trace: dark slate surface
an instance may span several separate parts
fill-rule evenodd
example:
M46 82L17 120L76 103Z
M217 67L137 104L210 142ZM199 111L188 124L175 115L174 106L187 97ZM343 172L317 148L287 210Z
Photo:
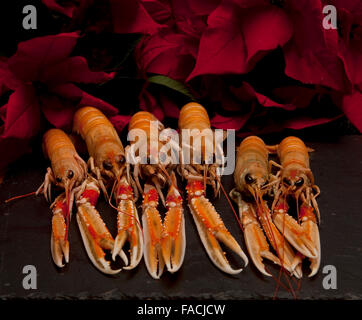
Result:
M63 270L58 270L52 262L50 252L50 226L51 217L47 202L41 197L31 197L5 204L3 200L18 194L34 191L42 181L47 164L44 160L25 157L13 166L0 189L0 298L74 298L85 299L89 298L108 299L136 298L141 299L153 298L158 299L188 298L199 299L211 298L222 299L269 299L273 297L276 285L275 280L261 276L251 262L243 272L236 276L229 276L219 271L210 261L200 241L190 214L186 211L187 246L184 264L180 271L174 275L165 272L160 281L154 280L148 275L143 260L135 271L124 271L113 277L105 276L95 269L87 257L75 219L71 222L70 239L71 243L70 264ZM362 293L362 216L361 212L362 150L362 136L346 136L328 141L307 143L317 151L311 155L311 163L317 183L323 192L318 200L322 217L320 230L322 249L321 269L313 279L303 278L298 295L298 299L362 299ZM224 197L214 202L226 225L245 250L242 234ZM22 284L22 267L29 264L36 266L38 274L38 290L24 290ZM325 265L334 265L337 269L337 290L325 290L322 285L323 275L322 270ZM98 207L113 235L116 227L115 213L101 200ZM226 190L232 189L232 178L230 176L223 179ZM293 298L290 294L281 288L278 293L279 298ZM274 275L278 274L279 269L271 264L267 265Z

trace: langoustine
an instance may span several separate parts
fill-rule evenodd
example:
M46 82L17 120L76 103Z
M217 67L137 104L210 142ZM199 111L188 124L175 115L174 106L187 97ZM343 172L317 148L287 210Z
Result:
M178 169L180 175L187 180L187 184L188 204L200 237L205 249L213 263L221 270L230 274L236 274L242 271L242 268L236 269L232 268L219 242L221 242L237 254L243 261L246 267L248 263L248 259L239 245L223 223L222 219L210 201L206 197L206 185L209 184L213 187L215 195L217 194L220 186L220 174L217 169L223 166L216 162L207 163L207 158L209 158L207 147L213 146L211 154L223 152L214 140L207 111L198 103L192 102L184 106L180 111L179 126L181 130L182 142L182 149L187 148L191 149L190 163L186 163L186 158L182 153L181 158L181 163ZM185 134L193 139L188 139L183 136ZM201 141L197 143L194 142L201 137Z
M314 214L317 213L318 221L320 221L320 214L316 198L320 193L320 189L314 182L314 177L310 168L309 157L309 153L312 149L307 148L302 140L296 137L291 136L282 140L281 144L268 148L272 152L277 152L278 156L280 160L280 164L271 161L269 166L276 166L279 170L274 178L275 184L275 195L272 207L272 213L274 221L279 230L283 230L284 235L288 241L299 253L299 259L295 259L293 268L300 268L303 257L309 258L311 271L308 277L311 277L316 274L320 266L321 252L320 239L317 219ZM297 216L298 221L288 214L289 207L288 202L288 197L294 198L296 202Z
M161 278L165 264L168 271L173 273L179 270L182 265L185 253L186 242L185 227L181 195L177 187L177 183L172 164L164 164L159 157L165 142L160 140L160 133L165 127L152 113L142 111L135 114L131 119L129 125L129 135L136 139L132 139L131 145L127 150L127 157L132 157L134 166L133 176L139 189L143 196L142 211L142 220L144 232L145 244L144 256L147 269L151 276L155 279ZM164 221L162 221L161 215L158 209L159 201L159 197L167 209ZM168 184L169 190L165 201L161 188ZM143 177L145 182L143 189L139 177ZM169 150L162 156L166 157L170 155L171 150Z
M134 269L139 263L143 254L143 237L134 197L134 191L132 187L132 181L128 180L126 174L127 166L124 148L114 127L101 111L93 107L83 107L77 111L74 117L73 130L80 135L85 140L90 158L89 157L88 164L104 194L107 199L111 202L113 193L117 206L117 226L118 232L113 244L109 248L112 252L112 258L114 261L118 254L124 262L125 266L124 269ZM123 249L126 241L128 241L130 246L130 250L129 259ZM111 183L113 187L109 197L106 186ZM104 239L101 237L97 239L99 246ZM79 228L83 228L82 224Z
M51 251L54 263L59 267L64 267L63 259L67 264L69 261L69 244L68 237L69 225L74 199L74 193L75 187L79 186L85 179L87 172L87 167L85 163L78 154L73 144L65 132L59 129L50 129L43 135L43 150L46 157L50 159L51 165L47 170L44 181L35 194L43 193L47 201L51 202L51 188L52 184L64 189L64 193L57 197L50 207L53 213L52 222Z

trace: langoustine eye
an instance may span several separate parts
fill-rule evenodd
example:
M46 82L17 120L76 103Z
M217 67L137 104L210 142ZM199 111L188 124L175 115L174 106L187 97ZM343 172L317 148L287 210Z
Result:
M250 174L249 173L245 175L245 182L248 184L250 184L254 182L254 180Z
M283 183L289 186L292 184L290 180L287 178L283 178Z
M67 177L68 179L72 179L74 177L74 173L71 169L70 171L69 169Z
M108 170L112 170L113 166L111 162L109 160L105 160L104 162L103 160L103 165L104 169Z
M301 178L294 183L296 187L299 187L303 185L304 184L304 180L305 179Z

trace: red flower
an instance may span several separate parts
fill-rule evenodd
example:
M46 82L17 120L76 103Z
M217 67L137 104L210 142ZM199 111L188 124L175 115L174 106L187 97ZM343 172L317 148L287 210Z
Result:
M143 0L144 7L148 10L153 19L163 26L158 32L144 38L139 44L136 49L135 55L139 70L143 76L147 73L154 73L164 75L180 81L185 81L193 69L195 64L201 35L206 27L206 15L216 7L215 1L202 0L195 2L188 0L187 1L175 0L171 2L163 0Z
M45 0L41 0L50 10L58 12L63 15L67 16L71 20L64 24L64 30L75 30L81 28L87 31L93 31L98 32L105 31L119 33L134 33L151 34L156 32L159 26L150 16L144 7L140 0L79 0L75 1Z
M217 127L232 128L245 131L252 130L267 132L287 127L297 129L330 121L339 115L334 106L322 108L312 102L327 96L332 98L355 126L362 132L361 110L362 95L362 6L358 0L217 0L116 0L100 1L82 0L77 10L73 11L73 29L78 26L90 30L102 31L111 29L119 33L141 33L146 34L136 48L135 55L139 73L145 79L151 74L161 74L182 82L187 82L188 88L205 102L213 117L213 125ZM152 91L143 90L140 96L140 107L155 112L159 118L178 115L178 107L164 94L151 95ZM338 29L323 29L323 6L327 4L335 4L338 14ZM264 63L272 52L282 56L276 68ZM128 119L123 117L117 122L120 129ZM265 123L265 131L259 129L258 123ZM232 74L236 80L234 84L229 83ZM0 109L0 116L5 112ZM266 84L265 78L270 79Z
M325 16L323 14L323 7L321 1L299 0L286 1L286 10L293 24L294 33L292 38L283 48L286 64L285 72L288 76L296 79L304 83L328 86L334 90L343 91L350 90L351 87L344 70L342 61L338 54L338 35L336 30L332 29L325 30L322 23Z
M148 111L152 113L162 122L165 117L172 118L179 118L179 110L177 106L168 96L161 92L157 94L152 94L144 88L141 93L139 98L140 102L140 109Z
M156 32L160 27L151 17L142 4L140 0L109 0L112 14L113 28L115 33L135 33L152 34Z
M345 95L343 98L342 105L342 109L345 114L349 119L362 134L362 131L362 98L362 93L359 91L355 91L353 94L349 95Z
M338 53L343 62L346 74L353 87L351 91L346 93L346 94L342 99L341 108L350 121L354 124L359 131L362 132L362 111L361 107L362 103L362 5L360 1L352 0L334 0L330 2L337 7L338 17L338 49Z
M206 74L237 74L246 73L252 69L256 62L260 60L267 52L285 44L291 38L293 31L292 24L290 20L283 10L273 5L268 4L260 6L263 1L250 2L241 1L241 7L230 1L223 1L209 16L207 22L208 26L201 38L196 65L194 69L188 78L189 80L199 75Z
M92 72L88 67L86 60L82 57L70 57L71 53L75 46L79 36L76 32L36 38L20 43L16 53L5 62L0 63L0 88L4 91L12 91L7 104L1 107L1 112L4 123L0 129L0 150L9 145L7 154L1 158L0 168L6 165L19 155L20 149L15 145L8 142L15 140L25 143L40 132L44 116L53 126L69 129L76 106L89 105L96 106L109 115L117 114L117 109L105 102L88 94L73 83L100 83L111 79L114 75L101 72ZM23 152L28 151L22 148Z
M76 3L73 1L46 0L42 0L42 1L50 10L58 12L70 18L71 18L75 15L74 14L78 7Z
M219 76L207 77L203 76L203 98L209 106L216 106L215 113L211 120L212 125L217 128L226 129L232 129L236 130L239 136L243 136L247 133L259 134L280 131L285 128L296 129L300 129L321 124L332 121L341 116L336 109L327 110L322 116L315 104L326 103L321 101L327 97L328 90L305 88L301 86L288 86L276 88L271 91L272 99L258 92L248 82L243 82L241 86L237 87L230 85L226 85L227 81Z
M183 34L176 34L172 31L168 29L164 29L158 33L146 38L137 46L135 55L139 70L142 74L151 73L161 74L183 82L191 72L195 62L195 58L197 51L197 43L195 44L190 38Z

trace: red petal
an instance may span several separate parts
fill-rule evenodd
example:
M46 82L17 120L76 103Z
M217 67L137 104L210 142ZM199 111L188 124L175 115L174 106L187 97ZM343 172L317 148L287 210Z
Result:
M231 87L230 90L232 93L242 101L249 101L255 99L257 100L259 104L265 107L272 107L281 108L288 111L296 109L295 105L289 103L283 104L276 102L264 95L257 92L249 83L243 82L242 86L238 88Z
M74 104L69 101L60 98L54 95L50 95L44 96L39 97L41 102L43 112L45 116L50 123L57 128L62 128L67 130L71 128L73 117L75 110Z
M312 100L318 93L316 89L301 87L303 86L284 86L286 87L277 88L273 90L273 94L275 94L281 101L286 102L290 105L296 106L290 110L297 108L307 108Z
M111 9L114 32L119 33L135 33L152 34L156 32L160 27L151 17L148 13L143 6L140 1L116 0L110 0Z
M206 100L216 104L216 105L221 104L221 109L229 111L239 111L244 108L246 104L241 102L247 101L239 96L239 92L234 93L232 89L226 82L224 78L220 76L207 75L200 77L201 82L200 95L202 100ZM248 101L252 100L255 97L249 97ZM239 88L235 90L239 91Z
M168 24L172 25L173 24L172 11L170 4L168 0L142 0L142 3L144 7L150 15L157 23L162 24L168 25Z
M356 39L349 39L348 43L340 42L340 54L342 59L344 63L345 71L350 81L362 91L362 41L361 37Z
M177 30L178 33L183 34L189 38L188 42L192 42L196 44L195 45L199 46L199 42L202 35L202 34L207 27L206 20L204 16L187 16L185 17L181 16L175 21ZM197 54L197 50L196 49L194 55L196 59Z
M22 81L21 81L15 77L15 76L8 68L7 62L3 61L0 61L0 96L9 89L14 90L18 87L22 85Z
M20 79L24 81L34 81L39 79L43 71L46 71L48 67L69 57L74 48L79 37L78 33L75 32L71 33L63 33L61 34L34 38L30 40L19 43L17 51L13 56L9 58L8 63L9 69Z
M140 101L140 109L143 110L148 111L154 114L156 118L160 120L161 122L164 118L164 114L162 110L156 100L154 96L148 92L144 90L141 94L139 99Z
M59 2L55 0L42 0L42 1L49 9L60 13L65 15L70 18L72 18L75 10L76 10L77 7L73 4L75 3L70 1L67 3L67 5L62 6L56 2Z
M114 77L114 73L108 74L104 72L94 72L89 69L87 62L85 58L80 56L68 58L64 61L48 67L42 74L41 81L48 84L55 83L73 82L82 83L101 83L109 80Z
M243 127L250 116L250 113L243 116L225 117L218 114L214 116L211 120L211 123L213 127L221 129L233 129L238 131L239 130Z
M24 86L19 88L13 93L12 93L7 104L7 108L4 131L2 136L5 138L11 138L28 139L34 136L40 130L40 110L37 97L32 86Z
M127 126L132 116L128 115L118 115L114 116L109 119L113 125L119 133Z
M164 75L176 80L182 81L186 79L190 73L194 65L197 51L197 47L194 42L189 42L187 37L183 35L174 33L170 30L164 30L164 31L146 38L137 46L135 54L139 69L143 72L155 73Z
M199 75L206 74L247 73L255 64L266 52L286 43L290 38L292 34L292 25L283 10L275 6L269 6L241 9L235 5L225 2L214 11L210 15L208 19L208 27L202 36L196 65L188 80Z
M338 56L337 49L337 31L332 29L328 30L324 30L322 23L324 16L322 12L322 5L320 1L298 0L291 0L288 4L288 9L290 17L294 24L294 34L292 40L283 48L285 57L286 65L285 71L287 75L304 83L324 85L340 91L348 90L350 86L349 82L345 74L342 62Z
M342 104L342 109L345 114L347 117L356 128L362 133L362 108L361 110L362 102L362 93L357 91L353 93L354 94L344 96Z
M178 119L180 111L176 104L170 99L168 97L161 93L160 98L160 104L162 107L165 117L174 118Z
M255 97L259 103L261 105L265 107L272 107L281 108L285 110L293 110L297 108L294 105L290 104L281 104L274 101L264 95L259 93L254 90L250 84L246 83L244 83L244 88L248 88L247 89L251 94L255 95Z
M339 12L339 10L344 9L350 12L355 18L356 16L356 21L361 21L362 15L362 4L360 0L330 0L330 4L335 5L337 8L338 14Z
M192 0L173 0L172 3L172 7L173 11L176 16L187 16L196 15L194 16L208 15L220 4L221 0L196 0L198 1Z
M306 128L331 122L341 117L341 115L332 117L314 118L306 116L302 116L293 117L289 119L282 121L272 121L272 119L263 118L264 121L260 121L261 119L252 123L248 125L247 131L243 132L238 132L236 136L243 137L250 135L260 135L278 132L282 131L285 128L296 130L301 130Z
M67 99L74 103L74 106L82 107L83 106L92 106L98 108L108 116L115 115L118 111L117 109L108 103L102 100L87 93L79 88L73 84L65 84L59 85L51 88L51 92L56 95L65 99Z
M297 117L289 120L284 123L283 127L298 130L313 126L320 125L326 123L331 122L341 117L341 115L330 118L326 117L320 118L301 117Z
M114 115L118 113L118 109L103 100L93 96L89 94L84 91L82 91L82 98L78 105L79 107L86 106L92 106L97 108L101 110L105 115L110 116Z
M7 104L6 104L1 107L0 108L0 118L4 124L6 118Z

